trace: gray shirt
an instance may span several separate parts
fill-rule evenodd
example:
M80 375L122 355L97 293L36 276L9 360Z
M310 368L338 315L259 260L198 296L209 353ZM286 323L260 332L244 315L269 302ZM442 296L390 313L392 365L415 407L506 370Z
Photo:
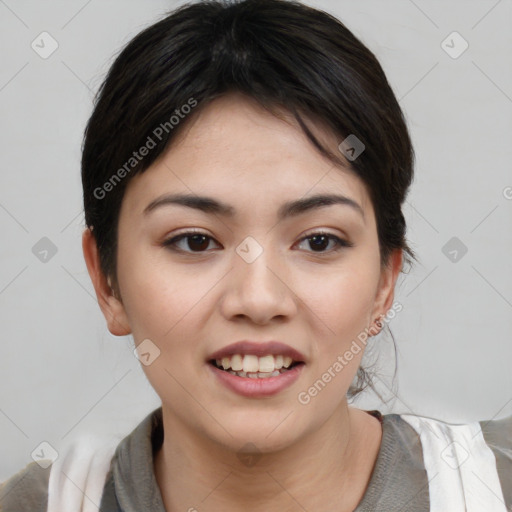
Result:
M429 478L426 470L421 439L415 429L397 413L381 416L383 435L377 459L366 492L354 512L385 511L424 512L430 510ZM100 508L100 512L165 512L161 495L153 469L153 456L161 447L163 440L162 407L151 413L128 435L117 446L106 479ZM0 512L42 512L46 511L48 481L50 468L43 470L34 462L12 477L0 487ZM504 506L512 510L512 416L501 420L479 422L486 443L494 455L496 462L496 468L503 494ZM191 507L200 508L199 504L191 503Z

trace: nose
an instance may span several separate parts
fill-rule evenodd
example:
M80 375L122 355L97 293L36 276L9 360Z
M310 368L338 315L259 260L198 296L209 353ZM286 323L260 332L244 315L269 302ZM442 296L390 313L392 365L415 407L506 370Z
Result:
M230 320L244 318L261 325L268 323L275 318L280 318L282 322L287 318L292 317L297 310L296 303L297 298L293 291L293 284L291 280L291 273L270 251L265 249L254 261L246 260L235 251L233 255L233 266L224 282L224 292L221 301L221 311L224 317Z

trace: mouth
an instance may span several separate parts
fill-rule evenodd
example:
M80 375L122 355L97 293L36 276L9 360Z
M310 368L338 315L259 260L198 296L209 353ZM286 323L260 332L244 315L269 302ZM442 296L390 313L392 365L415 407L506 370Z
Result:
M302 361L294 361L290 356L276 355L269 354L261 357L251 354L236 354L222 358L208 360L209 364L232 375L242 378L259 379L264 379L278 376L287 372L298 366L306 364Z
M233 392L244 397L254 399L267 398L277 395L293 385L300 377L307 362L306 356L292 346L276 341L260 342L243 340L224 347L211 354L206 358L205 363L211 370L217 382Z

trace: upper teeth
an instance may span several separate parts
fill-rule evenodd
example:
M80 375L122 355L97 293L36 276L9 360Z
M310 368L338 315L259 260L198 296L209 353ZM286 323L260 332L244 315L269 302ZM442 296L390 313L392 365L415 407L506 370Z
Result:
M288 356L276 355L278 356L268 355L263 357L259 357L254 355L244 355L236 354L229 357L225 357L221 359L216 359L217 366L222 366L225 370L232 369L233 371L256 372L271 372L283 368L288 368L292 363L292 358Z

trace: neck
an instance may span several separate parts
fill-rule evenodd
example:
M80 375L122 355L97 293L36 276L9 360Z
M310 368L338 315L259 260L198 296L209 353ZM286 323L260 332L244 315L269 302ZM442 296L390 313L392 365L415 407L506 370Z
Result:
M320 512L331 511L334 502L338 511L352 511L362 499L370 478L381 442L381 426L377 419L358 409L350 407L344 402L322 426L297 440L294 444L270 453L238 454L198 434L163 409L164 441L154 460L155 474L167 512L188 511L205 508L210 512L227 512L243 510L247 512L279 512L305 509Z

